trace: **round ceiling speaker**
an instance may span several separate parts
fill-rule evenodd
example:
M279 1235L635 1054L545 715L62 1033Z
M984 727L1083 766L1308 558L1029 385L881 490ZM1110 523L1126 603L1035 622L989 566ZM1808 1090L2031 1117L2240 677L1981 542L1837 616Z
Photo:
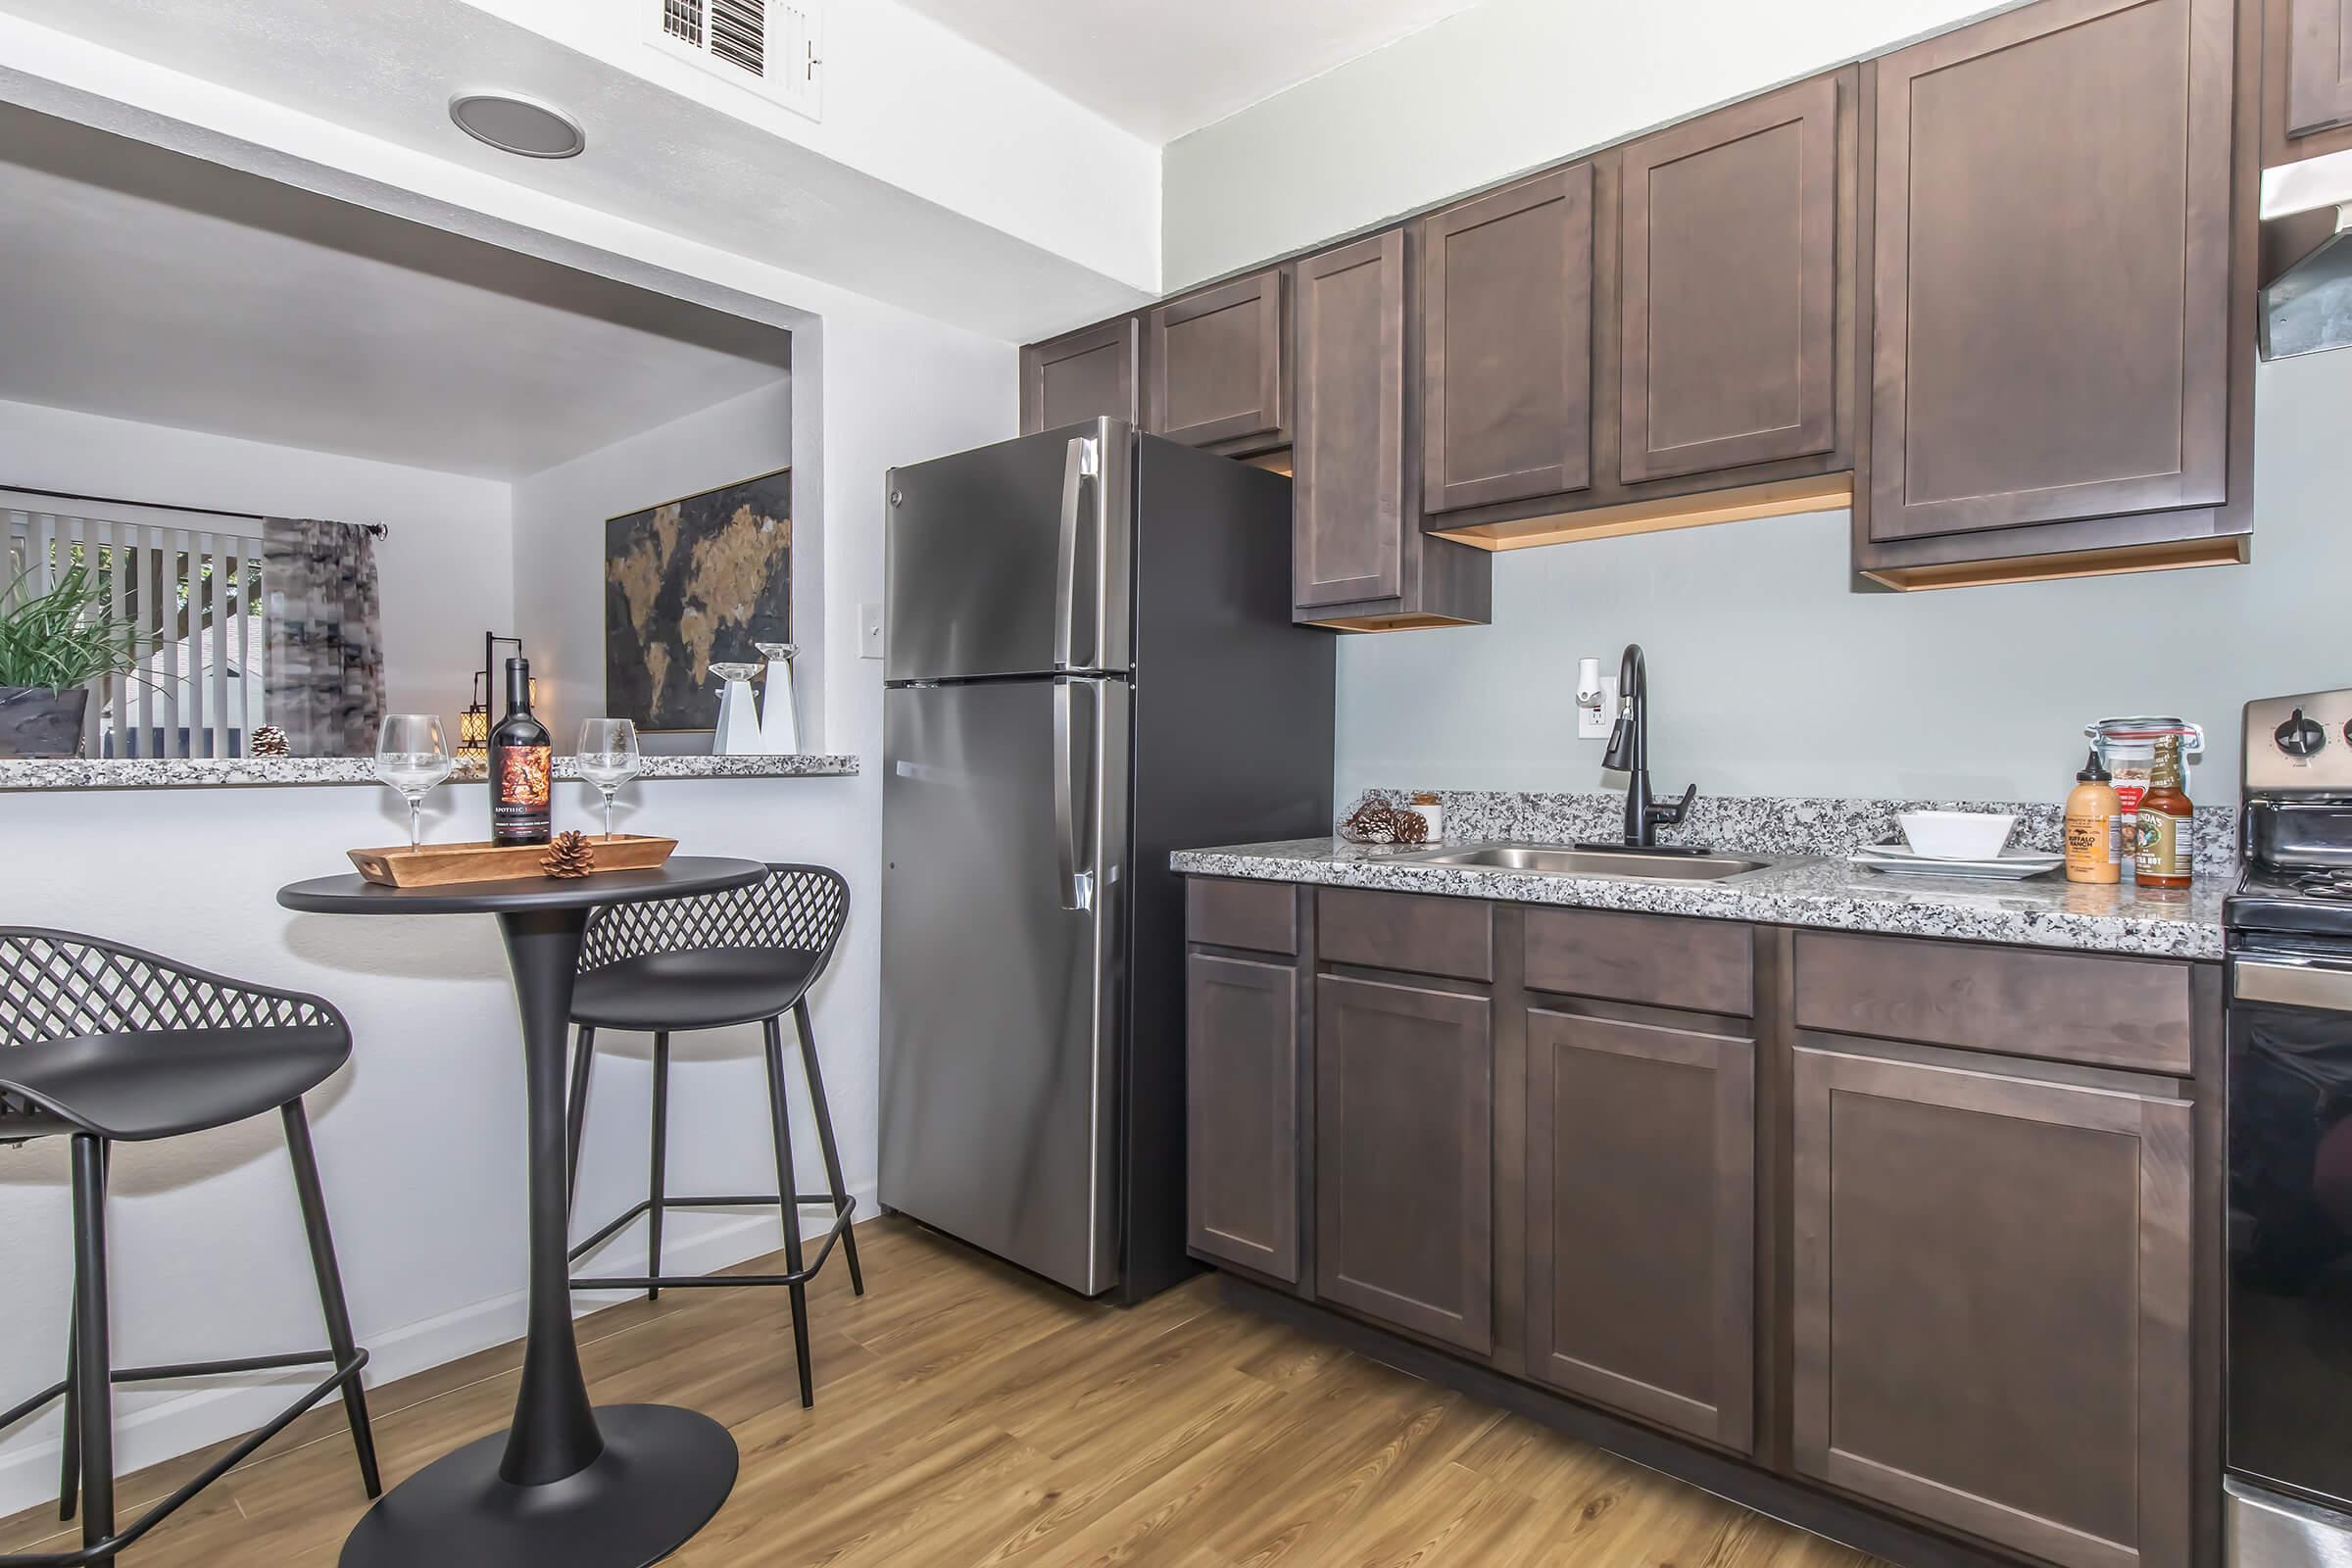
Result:
M585 149L585 135L579 124L568 116L549 105L507 92L465 93L452 99L448 108L455 124L478 141L512 154L538 159L561 159L576 156Z

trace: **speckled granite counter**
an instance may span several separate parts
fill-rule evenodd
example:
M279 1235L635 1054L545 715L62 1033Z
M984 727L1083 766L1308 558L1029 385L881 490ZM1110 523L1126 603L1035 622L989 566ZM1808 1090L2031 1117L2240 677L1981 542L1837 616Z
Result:
M78 760L0 760L0 791L368 784L382 787L374 777L370 758L253 758L239 759ZM774 778L856 775L860 768L858 757L847 755L795 755L791 756L648 756L639 780L725 778ZM481 782L485 774L480 764L461 765L451 783ZM579 778L574 758L558 756L555 776L566 780Z
M1820 857L1768 857L1764 868L1713 883L1663 883L1427 864L1414 858L1426 849L1370 848L1328 838L1176 852L1170 861L1177 872L1741 920L1808 927L1947 938L2177 958L2217 959L2223 956L2220 905L2235 877L2217 872L2180 895L2073 884L2056 875L2017 882L1973 879L1900 880Z

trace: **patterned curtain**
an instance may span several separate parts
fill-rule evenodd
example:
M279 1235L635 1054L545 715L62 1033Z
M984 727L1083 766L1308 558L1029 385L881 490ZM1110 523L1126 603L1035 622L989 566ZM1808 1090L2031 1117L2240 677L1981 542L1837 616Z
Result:
M331 521L269 518L263 527L267 655L264 713L287 736L289 754L298 757L363 757L371 755L385 705L379 583L371 534L365 528Z

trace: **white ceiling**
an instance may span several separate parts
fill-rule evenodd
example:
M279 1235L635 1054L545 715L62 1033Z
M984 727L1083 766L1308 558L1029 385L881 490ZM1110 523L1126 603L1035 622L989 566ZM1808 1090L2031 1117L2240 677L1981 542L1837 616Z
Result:
M0 106L0 398L494 478L515 479L780 378L789 361L788 333L605 281L13 107Z
M1 12L493 178L805 275L1015 343L1139 304L1158 278L1155 226L1148 278L1128 282L723 112L710 99L737 90L690 66L678 66L704 99L685 97L462 0L0 0ZM472 141L451 123L445 104L456 89L493 85L562 106L588 129L588 152L564 161L521 160ZM856 50L827 87L825 135L867 122L901 133L917 149L956 136L959 119L929 99L904 104L889 62ZM553 6L599 18L638 16L649 0L548 0ZM859 0L834 0L827 50L857 42ZM1065 206L1084 206L1043 172L1034 176ZM667 58L639 43L628 51L662 65ZM928 165L958 167L944 154L931 154Z
M1476 4L1478 0L904 0L910 6L1121 126L1155 143L1166 143Z

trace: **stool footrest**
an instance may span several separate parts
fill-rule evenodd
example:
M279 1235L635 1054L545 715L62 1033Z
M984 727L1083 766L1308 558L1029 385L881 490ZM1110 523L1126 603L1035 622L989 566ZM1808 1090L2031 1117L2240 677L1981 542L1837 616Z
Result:
M573 1290L628 1290L716 1288L742 1286L787 1286L806 1283L818 1273L853 1221L857 1199L847 1195L819 1193L798 1199L801 1206L830 1206L836 1215L814 1256L799 1270L781 1274L649 1275L625 1277L574 1277L569 1281ZM777 1195L760 1198L715 1198L664 1200L664 1206L736 1206L757 1204L775 1205L782 1201ZM573 1260L650 1208L650 1200L635 1206L572 1251Z
M640 1200L568 1250L567 1260L575 1262L634 1221L647 1215L653 1205L651 1199ZM663 1198L663 1208L692 1207L772 1207L780 1205L782 1199L776 1194L741 1196ZM845 1205L854 1206L856 1199L848 1195L819 1192L798 1197L797 1206L827 1206L846 1210Z
M220 1478L229 1472L302 1415L356 1378L368 1361L368 1352L362 1348L348 1362L336 1364L328 1377L136 1519L104 1541L70 1552L0 1555L0 1568L81 1568L88 1564L109 1561ZM241 1370L264 1370L334 1361L330 1353L242 1358L234 1361L185 1364L177 1367L135 1369L111 1374L109 1382L125 1382ZM55 1396L69 1386L61 1383L43 1397ZM1 1427L22 1417L14 1413Z

